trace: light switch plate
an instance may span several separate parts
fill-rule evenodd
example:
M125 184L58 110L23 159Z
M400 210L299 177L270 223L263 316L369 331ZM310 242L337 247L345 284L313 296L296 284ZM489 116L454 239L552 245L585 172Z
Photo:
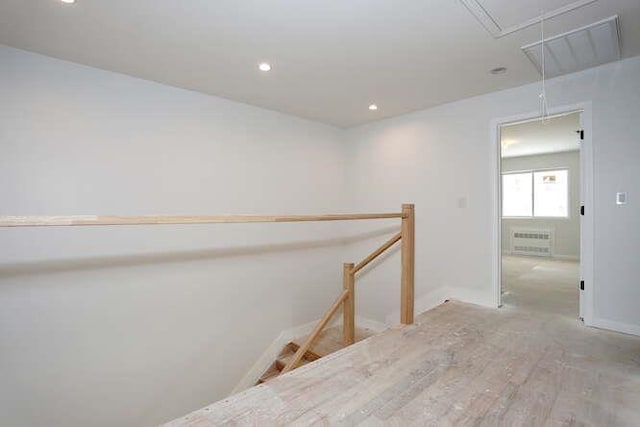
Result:
M627 192L617 192L616 195L616 204L619 205L626 205L627 203Z

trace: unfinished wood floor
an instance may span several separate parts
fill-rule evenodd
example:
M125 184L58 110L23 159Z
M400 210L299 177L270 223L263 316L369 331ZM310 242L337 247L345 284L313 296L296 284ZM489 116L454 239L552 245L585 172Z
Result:
M270 425L464 425L482 426L561 425L640 426L640 338L583 327L577 320L552 314L527 311L490 309L452 301L420 315L415 325L395 327L261 385L223 400L171 422L169 426Z
M580 266L579 261L561 260L545 257L511 256L502 256L502 280L503 302L505 307L523 310L543 312L561 315L574 319L579 316L579 291L578 286L580 278L579 270Z

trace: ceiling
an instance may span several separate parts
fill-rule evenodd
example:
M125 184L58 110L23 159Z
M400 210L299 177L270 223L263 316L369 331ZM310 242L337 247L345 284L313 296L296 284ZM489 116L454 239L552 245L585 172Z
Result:
M0 43L50 56L226 98L342 127L348 127L534 81L541 77L519 47L539 40L539 28L534 25L497 38L486 29L460 0L80 0L71 5L55 0L0 0ZM596 0L578 9L549 19L545 25L546 35L558 34L616 14L620 15L622 57L640 56L640 0ZM511 27L534 17L540 3L549 10L565 6L574 0L475 0L503 27ZM274 68L268 73L259 72L256 65L267 60ZM509 68L505 74L493 75L487 71L500 65ZM376 112L366 108L372 103L379 105Z
M573 113L551 118L544 121L538 120L502 127L501 134L502 157L504 158L561 152L579 150L579 136L576 131L580 128L580 113Z

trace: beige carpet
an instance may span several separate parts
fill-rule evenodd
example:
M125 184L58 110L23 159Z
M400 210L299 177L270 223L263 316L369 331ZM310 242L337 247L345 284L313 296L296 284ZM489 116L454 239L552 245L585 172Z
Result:
M502 281L503 303L506 307L512 307L527 311L545 312L575 318L579 317L579 263L575 261L560 260L542 257L508 256L502 256Z

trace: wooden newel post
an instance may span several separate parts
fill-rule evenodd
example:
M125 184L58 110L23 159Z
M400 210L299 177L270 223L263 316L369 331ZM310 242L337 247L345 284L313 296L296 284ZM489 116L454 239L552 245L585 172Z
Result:
M402 220L401 231L402 235L401 242L401 309L400 320L402 324L412 324L414 321L414 281L415 259L415 213L413 204L402 204L402 211L403 215Z
M343 268L343 290L349 292L343 303L343 341L346 346L355 343L355 280L354 263L344 263Z

